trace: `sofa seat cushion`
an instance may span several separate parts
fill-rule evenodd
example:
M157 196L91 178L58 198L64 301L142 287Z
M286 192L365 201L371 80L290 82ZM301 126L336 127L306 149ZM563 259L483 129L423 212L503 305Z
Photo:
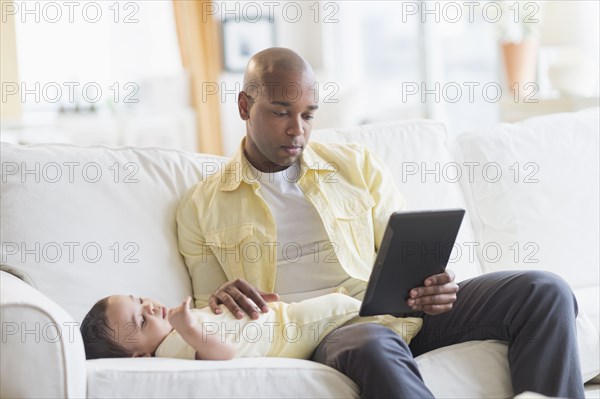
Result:
M435 397L454 398L507 398L513 395L507 358L507 344L497 341L471 341L435 350L420 356L416 359L424 381Z
M598 313L598 303L600 303L600 292L597 287L577 288L574 291L579 307L579 315L577 319L577 328L581 365L584 381L592 379L600 374L600 348L599 329L600 321ZM596 384L600 381L596 377Z
M156 358L132 358L130 359L103 359L87 361L88 387L88 398L141 398L164 397L191 398L245 398L286 397L291 398L358 397L358 388L351 380L332 368L307 360L280 358L245 358L228 361L202 361Z
M193 398L237 397L252 398L281 397L296 398L318 398L333 397L358 398L359 390L355 383L332 368L307 360L280 358L245 358L222 362L218 361L197 361L157 358L133 358L129 359L103 359L87 361L88 398L114 398L119 397L140 398L163 397ZM504 343L492 341L473 341L439 349L420 356L416 360L426 384L436 397L456 398L473 397L487 398L510 397L512 392L506 357L507 347Z
M246 398L283 397L295 398L358 397L359 391L355 383L332 368L307 360L283 358L244 358L227 361L200 361L160 358L132 358L128 359L100 359L87 361L87 390L89 398L107 398L124 397L135 398L168 397L189 398L242 397ZM507 343L491 341L471 341L438 349L417 357L416 361L425 382L435 397L456 398L472 397L485 398L507 398L513 395L507 357ZM590 344L589 336L596 334L588 318L582 313L577 317L578 340L584 382L598 375L598 347Z
M583 288L577 288L573 290L577 300L579 308L586 313L594 327L598 332L600 336L600 289L597 287L585 287Z
M426 384L436 397L487 397L504 398L513 396L507 353L508 345L504 342L488 340L490 341L471 341L439 349L419 356L416 360ZM599 346L596 332L590 320L584 312L580 312L576 320L578 344L583 382L588 381L595 377L600 371L600 365Z
M190 398L240 397L249 398L283 397L296 398L317 398L334 397L357 398L359 394L358 387L352 381L332 368L306 360L278 358L244 358L224 362L214 361L193 361L174 359L139 358L135 359L103 359L87 361L88 389L88 398L108 398L123 397L136 398L167 397ZM443 348L420 356L416 360L427 385L436 397L456 398L473 397L487 398L510 397L512 393L506 357L507 345L493 341L475 341Z

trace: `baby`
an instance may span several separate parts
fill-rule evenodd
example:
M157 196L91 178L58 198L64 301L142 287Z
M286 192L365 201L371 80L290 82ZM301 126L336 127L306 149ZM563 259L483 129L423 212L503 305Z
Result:
M308 359L323 339L335 339L335 334L327 336L342 325L360 322L376 322L394 329L407 343L418 332L422 322L419 318L397 318L390 316L378 316L365 318L357 317L361 302L345 294L333 293L295 303L274 302L268 303L269 311L261 314L254 320L248 316L238 319L223 305L221 314L214 314L208 307L201 309L190 309L190 296L179 306L169 309L153 299L121 295L109 296L97 302L83 320L81 328L87 359L114 357L138 357L149 356L203 360L225 360L241 357L287 357Z

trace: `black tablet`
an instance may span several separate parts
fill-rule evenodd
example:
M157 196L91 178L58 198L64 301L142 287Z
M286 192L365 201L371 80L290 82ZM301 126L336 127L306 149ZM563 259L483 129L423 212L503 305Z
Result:
M386 314L415 313L406 303L411 289L423 285L426 278L444 271L453 248L465 211L461 209L406 212L396 212L391 215L379 249L363 300L359 315L364 316Z

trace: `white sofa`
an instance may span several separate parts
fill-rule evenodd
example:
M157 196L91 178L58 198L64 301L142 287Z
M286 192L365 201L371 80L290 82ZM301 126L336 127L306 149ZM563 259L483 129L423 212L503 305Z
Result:
M104 397L358 397L357 385L335 370L309 361L295 359L253 358L219 362L147 358L85 360L78 324L96 299L117 293L152 296L173 307L192 291L190 279L176 244L175 210L185 190L221 165L225 158L161 149L87 147L53 144L23 146L2 144L1 239L1 307L2 339L0 350L2 379L0 397ZM599 320L600 286L599 278L598 165L599 109L592 109L576 113L552 115L456 136L450 141L443 125L429 121L408 121L360 127L356 129L313 131L312 141L362 142L382 157L393 172L411 210L461 207L468 210L449 266L461 280L490 271L508 269L545 269L559 274L571 284L581 307L577 325L583 376L587 381L599 374ZM480 340L447 347L416 358L427 385L437 397L512 397L505 343ZM598 396L598 385L587 385L587 396Z

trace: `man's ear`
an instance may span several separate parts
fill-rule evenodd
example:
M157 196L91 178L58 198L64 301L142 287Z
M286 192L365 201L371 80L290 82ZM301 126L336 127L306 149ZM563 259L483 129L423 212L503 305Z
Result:
M238 96L238 109L240 117L243 120L247 120L249 119L250 105L250 100L248 97L247 93L241 90Z

